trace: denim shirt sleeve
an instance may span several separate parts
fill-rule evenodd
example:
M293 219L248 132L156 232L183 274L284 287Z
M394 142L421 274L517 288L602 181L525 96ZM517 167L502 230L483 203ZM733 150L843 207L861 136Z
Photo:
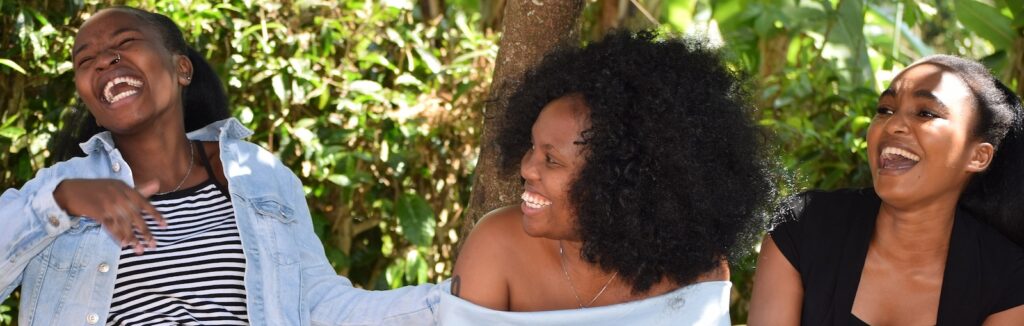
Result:
M35 177L29 181L20 189L7 189L0 197L0 236L0 295L0 300L7 297L19 285L23 272L29 261L37 255L59 235L70 228L72 221L68 214L58 206L53 196L54 189L64 178L57 166L40 170Z
M303 234L297 235L296 240L301 248L300 259L303 274L302 291L304 299L309 301L311 325L434 325L434 313L437 304L440 300L440 293L433 284L406 287L387 291L372 291L355 288L347 278L338 275L327 260L321 243L313 231L309 210L305 200L300 181L292 173L291 178L294 185L289 189L296 189L288 194L289 202L303 203L295 206L296 212L303 224Z

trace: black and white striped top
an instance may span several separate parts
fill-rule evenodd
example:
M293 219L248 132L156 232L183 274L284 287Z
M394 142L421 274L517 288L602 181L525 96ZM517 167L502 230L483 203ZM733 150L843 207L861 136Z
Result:
M108 325L181 325L248 325L244 282L245 260L231 202L212 178L200 185L172 193L151 196L151 202L167 221L168 227L162 230L151 220L147 218L147 224L157 242L157 249L148 249L141 255L136 255L130 247L122 250L118 267Z

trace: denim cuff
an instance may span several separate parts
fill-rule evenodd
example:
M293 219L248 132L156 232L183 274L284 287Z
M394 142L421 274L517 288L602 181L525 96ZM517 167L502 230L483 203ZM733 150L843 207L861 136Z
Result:
M71 218L56 202L53 194L56 188L63 180L63 178L54 178L47 181L39 187L35 193L31 195L30 204L37 217L41 220L47 234L52 236L63 232L69 229L72 223Z

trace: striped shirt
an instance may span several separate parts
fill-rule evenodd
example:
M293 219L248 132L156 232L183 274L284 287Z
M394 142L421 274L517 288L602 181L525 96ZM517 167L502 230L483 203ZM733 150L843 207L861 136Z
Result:
M199 185L175 192L151 196L151 203L167 221L167 229L160 229L152 219L147 218L147 224L157 243L156 249L148 249L141 255L136 255L130 247L122 249L118 267L108 325L160 325L173 324L196 325L248 325L244 282L245 260L231 201L211 179Z

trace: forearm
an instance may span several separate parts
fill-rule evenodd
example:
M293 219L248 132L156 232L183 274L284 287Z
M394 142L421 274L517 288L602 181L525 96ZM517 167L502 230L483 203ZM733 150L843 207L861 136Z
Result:
M307 288L306 295L310 303L311 313L311 324L316 325L435 325L433 312L441 298L436 285L430 284L406 287L385 291L371 291L352 287L347 279L337 275L331 270L329 276L323 271L310 270L303 276L315 280Z

